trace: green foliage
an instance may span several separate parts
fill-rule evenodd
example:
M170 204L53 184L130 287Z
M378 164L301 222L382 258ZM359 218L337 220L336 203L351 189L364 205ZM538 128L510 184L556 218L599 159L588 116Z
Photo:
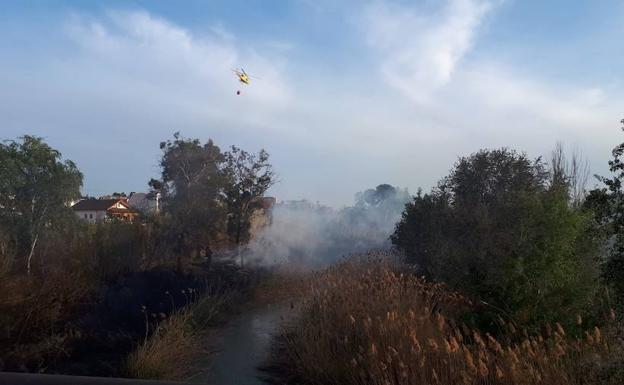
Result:
M94 250L93 261L94 272L100 280L113 280L125 273L136 271L140 270L145 254L145 248L147 244L146 235L146 227L139 223L115 222L103 222L89 228L91 238L90 242L93 246Z
M404 251L409 261L417 264L428 277L447 282L454 287L477 296L493 306L502 309L516 321L525 324L561 319L563 314L582 310L595 292L595 262L596 245L586 235L591 222L582 210L574 208L568 188L568 178L555 166L549 172L541 159L532 161L524 155L505 149L490 151L482 151L459 160L449 176L443 179L430 194L419 193L407 207L391 238L394 244Z
M0 231L7 234L20 257L25 257L29 273L31 260L42 232L47 228L57 226L62 222L73 218L69 204L73 200L80 197L80 188L82 184L82 175L74 163L68 160L62 162L60 153L50 147L40 138L25 135L20 141L7 141L0 145Z
M225 158L220 149L210 140L202 145L199 140L186 139L176 133L173 140L169 140L160 144L163 155L160 163L162 175L160 180L151 180L150 185L155 192L160 192L162 199L162 211L165 216L166 225L160 228L164 231L162 236L168 240L178 254L183 253L186 248L192 245L211 243L217 241L218 234L223 231L223 225L225 221L225 211L220 201L226 180L221 170Z
M158 228L162 231L160 237L168 244L172 246L175 255L185 254L189 248L200 248L229 243L237 246L248 241L250 237L250 225L251 217L260 204L259 199L275 181L268 153L262 149L257 155L232 146L230 151L224 152L210 140L203 145L198 139L184 139L176 132L174 139L160 143L163 154L160 164L162 172L161 180L150 180L150 185L154 193L159 192L162 197L162 211L164 215Z
M376 213L380 218L381 222L386 222L392 220L395 215L403 210L405 205L411 197L407 189L402 189L386 184L380 184L374 189L368 189L362 192L356 194L355 201L356 199L355 209L362 211L370 210Z
M622 184L624 177L624 162L622 158L624 154L624 142L613 148L612 154L613 158L608 163L612 174L610 178L606 177L597 177L606 187L598 188L591 191L586 200L584 206L594 214L593 218L595 223L596 233L608 240L606 257L603 261L602 270L603 277L608 286L613 290L616 299L620 306L624 305L624 192Z
M408 190L386 184L381 184L373 189L368 189L355 195L355 205L351 207L346 207L338 211L336 218L328 233L328 238L337 245L344 242L344 250L357 250L362 246L360 251L366 251L371 248L382 248L387 246L388 240L388 235L392 230L406 205L411 199Z
M275 183L275 176L269 161L269 154L262 149L258 154L249 153L236 147L232 146L230 151L225 154L224 174L227 179L227 183L224 192L224 201L228 209L227 233L236 246L249 240L250 222L253 211L257 208L258 198L262 197L271 185Z

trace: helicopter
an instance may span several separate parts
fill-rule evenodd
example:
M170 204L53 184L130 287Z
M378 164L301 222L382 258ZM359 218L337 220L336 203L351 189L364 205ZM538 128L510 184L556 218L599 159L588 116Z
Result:
M231 70L237 75L239 82L240 82L246 85L249 85L252 78L254 79L258 79L258 78L248 75L243 68L239 68L241 69L235 69ZM241 91L239 89L235 94L240 95Z
M237 75L238 79L240 82L248 85L250 83L250 79L251 77L245 72L243 68L240 68L240 70L238 69L233 69L232 71Z

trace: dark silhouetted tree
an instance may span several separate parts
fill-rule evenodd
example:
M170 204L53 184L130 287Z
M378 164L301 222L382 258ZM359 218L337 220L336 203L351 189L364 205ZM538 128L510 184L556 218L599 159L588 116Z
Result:
M161 193L163 219L166 223L163 236L168 244L174 245L173 249L178 258L178 266L181 262L181 255L189 251L189 247L203 247L218 240L224 229L226 211L221 202L227 180L224 176L222 169L225 158L218 147L210 140L203 145L198 139L186 139L176 133L173 140L169 140L160 144L163 155L160 162L161 176L159 180L151 180L149 184L153 192Z
M227 206L228 213L227 228L228 234L235 245L241 258L241 266L243 262L243 255L240 251L240 245L248 241L250 236L250 222L252 214L259 206L259 198L263 197L268 188L275 183L275 175L269 162L269 154L262 149L258 154L249 153L236 147L232 146L229 152L225 153L225 161L224 174L227 181L224 193L224 199Z
M606 238L607 249L602 268L603 277L609 286L614 290L616 298L620 305L624 304L624 192L623 188L624 172L624 162L622 158L624 151L624 142L612 149L612 159L608 162L612 177L596 176L606 187L597 188L589 192L584 204L586 208L593 212L596 226L600 235ZM624 119L620 122L624 125Z

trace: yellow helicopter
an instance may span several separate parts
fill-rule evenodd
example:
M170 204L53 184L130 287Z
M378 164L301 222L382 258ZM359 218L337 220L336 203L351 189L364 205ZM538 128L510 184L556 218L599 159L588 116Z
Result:
M232 71L237 75L239 82L244 83L242 84L249 85L250 83L250 79L259 79L257 78L249 75L245 72L243 68L239 68L241 69L233 69ZM237 90L235 94L240 95L241 94L241 90Z
M239 81L247 85L250 83L250 80L251 78L258 79L254 77L249 75L245 72L243 68L239 68L241 69L235 69L231 70L237 75Z

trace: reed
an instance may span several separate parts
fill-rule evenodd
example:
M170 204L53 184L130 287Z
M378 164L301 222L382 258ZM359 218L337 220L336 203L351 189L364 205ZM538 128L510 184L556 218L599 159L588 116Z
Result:
M300 318L286 329L281 339L282 367L298 382L317 384L517 384L574 384L609 383L603 375L605 364L615 348L609 339L610 332L596 327L586 332L582 338L568 335L560 324L550 325L545 333L533 336L523 331L516 325L499 318L501 334L496 337L467 326L460 321L462 313L477 308L471 300L438 283L427 281L401 269L397 264L390 264L383 256L360 258L336 265L308 280Z
M188 309L184 309L170 316L159 324L154 332L133 352L128 356L126 372L128 376L135 378L150 379L183 379L192 373L194 361L201 351L197 342L198 334L192 326L192 312Z

